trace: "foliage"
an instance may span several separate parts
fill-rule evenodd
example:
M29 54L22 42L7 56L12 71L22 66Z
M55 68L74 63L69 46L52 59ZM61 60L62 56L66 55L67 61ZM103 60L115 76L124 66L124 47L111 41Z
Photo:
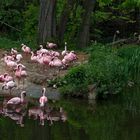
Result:
M108 94L115 94L119 92L124 85L127 79L127 78L124 67L124 60L121 58L117 56L116 50L111 49L104 46L96 46L91 54L89 61L88 67L87 71L90 78L88 79L91 84L95 83L97 86L97 91L99 96L104 97Z
M86 95L85 94L88 89L88 85L96 85L96 91L99 98L105 98L112 94L116 94L120 93L125 86L131 86L135 83L137 83L140 75L140 65L139 61L140 57L140 50L138 46L130 46L117 49L116 48L112 48L102 45L98 44L96 45L92 45L90 51L90 56L88 64L84 64L84 65L73 68L72 68L64 78L67 82L64 86L63 84L60 91L64 94L69 96L73 96L75 93L80 94L78 93L83 93L80 89L84 90L84 96ZM80 87L78 86L81 85Z
M39 7L32 4L30 5L29 5L26 11L25 10L23 17L24 15L24 20L25 22L22 34L23 34L23 36L28 42L28 43L30 42L34 44L36 44L37 36L37 31L38 21L39 11Z
M67 29L65 34L65 38L63 38L72 44L74 43L75 44L77 40L76 35L77 37L77 33L80 27L80 25L82 21L82 17L81 17L84 10L83 10L82 6L78 5L76 8L76 4L73 9L75 10L71 11L69 19L69 22L67 24Z
M20 50L19 46L20 46L21 43L16 41L13 41L9 39L2 37L4 38L0 38L0 49L4 49L8 50L12 48L16 48Z
M64 95L73 96L80 97L78 96L84 97L88 95L84 94L87 92L87 85L86 81L87 77L85 67L81 65L81 66L76 67L71 69L68 73L64 78L63 80L67 81L66 82L66 84L64 85L62 85L61 89L60 87L60 92L64 94Z
M24 7L25 6L21 7L21 5L25 5L23 4L23 0L22 1L8 0L2 0L0 4L0 23L1 21L0 25L1 31L5 33L5 34L8 33L7 35L13 39L17 38L18 36L19 38L20 32L16 30L15 29L21 30L23 25L23 20L22 11ZM7 24L10 25L10 26L5 25ZM14 28L9 27L11 26L14 27ZM5 22L6 24L4 24Z

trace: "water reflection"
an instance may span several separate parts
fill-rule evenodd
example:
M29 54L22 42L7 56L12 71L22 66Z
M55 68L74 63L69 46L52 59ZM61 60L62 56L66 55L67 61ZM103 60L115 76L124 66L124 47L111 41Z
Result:
M140 136L139 132L140 128L140 95L139 93L140 89L135 88L133 89L128 89L124 92L123 96L117 99L117 97L109 100L99 102L89 101L89 102L82 100L67 99L61 100L54 102L54 103L50 101L45 108L40 108L38 100L34 99L29 100L27 109L21 109L17 108L16 111L9 116L0 117L0 140L139 140ZM3 116L3 106L1 103L0 111ZM9 109L8 115L11 113ZM18 127L23 125L24 123L24 127ZM26 115L22 114L25 111ZM3 103L3 98L1 100ZM64 122L66 118L66 122L62 123ZM24 116L20 116L21 114Z
M48 123L51 125L55 122L60 121L65 122L67 119L67 114L63 109L62 107L55 107L48 105L50 104L45 105L47 106L41 107L38 105L33 105L33 103L31 107L28 106L29 102L28 103L28 104L24 102L24 103L16 105L17 104L7 104L7 99L4 99L3 103L1 105L0 110L0 114L4 117L9 117L10 119L15 121L19 126L24 127L24 122L25 118L27 118L39 121L39 125L40 125L44 126L47 122Z

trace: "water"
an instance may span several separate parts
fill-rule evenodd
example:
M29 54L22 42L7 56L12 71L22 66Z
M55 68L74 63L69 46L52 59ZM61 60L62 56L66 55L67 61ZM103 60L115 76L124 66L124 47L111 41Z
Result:
M0 140L139 140L140 138L140 93L139 95L140 89L138 88L131 89L127 89L121 97L115 97L115 99L108 100L99 102L91 101L68 99L64 99L60 101L52 102L50 100L49 105L50 107L54 108L55 111L59 111L59 107L63 107L63 109L67 114L68 119L64 122L61 120L54 122L51 126L49 121L45 120L45 125L41 127L39 120L34 120L33 118L29 119L27 115L24 118L24 127L21 127L8 117L0 117Z

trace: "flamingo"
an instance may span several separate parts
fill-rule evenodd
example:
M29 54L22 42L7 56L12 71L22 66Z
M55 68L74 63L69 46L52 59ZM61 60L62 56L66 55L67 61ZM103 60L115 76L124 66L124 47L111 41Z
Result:
M23 69L22 65L21 64L17 66L16 70L15 75L18 80L18 87L20 83L20 80L23 79L23 89L24 87L24 80L27 76L27 72L24 70Z
M40 97L39 101L40 105L40 107L44 107L46 103L48 100L46 96L45 97L46 89L47 88L43 88L42 90L42 94L44 94Z
M38 56L35 54L33 54L35 53L31 51L31 61L33 62L37 62Z
M49 53L49 51L48 50L43 48L43 45L40 45L40 51L39 49L38 53Z
M17 63L20 62L23 57L21 54L17 54L16 57L16 61Z
M11 91L15 86L16 88L16 83L13 81L8 81L10 82L5 82L2 86L2 90L5 90L3 89L8 90L9 90L11 95Z
M66 55L67 51L67 42L65 42L65 47L64 52L63 50L61 54L62 56Z
M8 82L13 80L13 77L8 74L9 73L4 73L3 78L3 82Z
M7 103L7 105L18 105L24 103L24 98L26 95L26 91L22 91L20 95L20 97L14 97L10 99Z
M71 52L66 54L63 59L62 62L65 64L69 63L67 62L72 62L77 59L77 57L75 53L73 52L75 51L71 51Z
M16 55L17 54L17 50L12 48L11 49L11 54L15 54Z
M56 48L57 46L57 45L53 43L47 42L47 43L46 47L52 49L52 48Z
M5 61L7 67L11 69L13 69L17 66L17 62L11 61L13 60L8 59L8 56Z
M0 75L0 82L7 82L11 80L13 80L13 77L12 79L7 76L9 74L7 73ZM9 79L9 80L8 81L8 79Z
M49 66L53 66L51 67L55 66L53 67L59 67L63 66L63 64L61 60L56 57L54 57L49 64Z
M50 67L57 67L59 69L57 73L59 73L60 69L61 68L65 67L65 66L61 60L56 57L54 57L49 64Z
M27 46L25 44L21 44L22 48L22 51L27 54L29 54L31 51L31 49Z

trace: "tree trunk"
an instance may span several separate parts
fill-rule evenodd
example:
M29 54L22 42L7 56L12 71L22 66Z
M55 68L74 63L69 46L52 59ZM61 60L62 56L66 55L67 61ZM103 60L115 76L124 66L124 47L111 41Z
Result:
M96 0L84 0L84 7L85 11L83 16L83 20L80 28L78 39L78 45L77 43L78 47L82 48L86 47L86 46L89 41L89 37L90 23L91 14L94 8Z
M62 41L64 37L64 33L66 29L66 25L71 11L74 5L74 0L67 0L67 2L66 2L63 10L61 15L60 20L58 27L58 34L57 32L59 40Z
M56 27L55 16L55 12L56 0L40 0L40 15L39 20L38 33L39 31L38 39L38 43L43 44L41 43L45 43L48 40L56 36Z
M135 9L136 13L136 29L138 34L140 35L140 8L138 7Z

